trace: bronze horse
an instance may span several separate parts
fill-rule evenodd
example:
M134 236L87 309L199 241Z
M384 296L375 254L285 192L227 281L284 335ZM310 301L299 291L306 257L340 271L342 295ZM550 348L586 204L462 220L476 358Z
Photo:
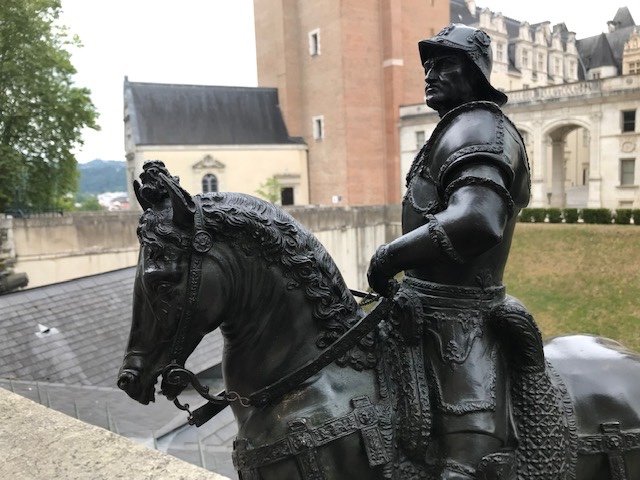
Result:
M144 209L138 231L141 247L135 283L131 333L117 384L132 398L144 404L154 400L155 382L164 373L161 392L173 401L187 383L173 384L166 379L168 366L179 369L205 334L219 327L225 340L223 370L228 400L236 418L239 431L234 461L243 479L430 479L430 458L408 460L399 437L396 405L402 400L402 392L390 392L379 368L386 346L382 328L360 337L353 347L320 370L266 400L252 395L311 362L365 317L324 247L289 215L271 204L244 194L218 193L192 197L163 168L148 168L142 176L143 186L136 185L136 194ZM562 442L554 453L533 458L529 450L519 457L517 477L490 477L528 479L625 480L640 479L640 357L612 341L585 336L555 338L544 349L553 375L554 391L550 398L556 424L550 431L561 429ZM535 414L520 434L521 445L544 440L545 429L536 437L534 433L546 417ZM520 414L525 415L530 407L520 402Z

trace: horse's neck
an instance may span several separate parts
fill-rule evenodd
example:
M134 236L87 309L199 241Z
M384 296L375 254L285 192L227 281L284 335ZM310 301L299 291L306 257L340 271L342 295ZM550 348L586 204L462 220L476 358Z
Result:
M227 387L243 394L247 394L275 381L318 354L315 340L319 332L318 327L313 317L313 306L300 288L287 289L288 279L284 277L278 268L268 268L257 261L248 261L244 260L233 267L234 273L233 289L228 300L231 306L221 327L225 340L224 370Z

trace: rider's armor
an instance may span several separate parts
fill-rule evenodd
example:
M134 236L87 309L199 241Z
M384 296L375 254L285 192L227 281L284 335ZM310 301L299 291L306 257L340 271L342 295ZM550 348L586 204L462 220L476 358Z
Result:
M500 283L508 255L517 214L529 201L530 177L528 163L522 139L515 127L495 103L483 101L465 103L445 114L430 137L417 156L407 176L407 189L403 202L402 219L403 235L429 222L434 224L433 233L443 252L442 259L422 270L418 268L408 271L409 275L440 283L481 287ZM503 240L486 252L464 262L464 267L451 269L451 261L463 263L439 226L433 215L447 208L449 198L454 191L468 185L479 185L490 188L502 198L509 210L509 217L503 233Z
M502 448L514 448L515 436L509 402L507 363L498 332L491 327L495 315L508 300L501 282L518 213L529 201L530 174L523 141L516 128L494 102L479 101L464 104L446 113L430 138L418 154L408 175L402 213L403 235L429 223L429 234L439 247L440 257L426 265L415 265L406 272L399 294L420 299L419 318L414 314L404 315L402 329L421 332L423 354L432 402L433 415L431 437L435 441L448 435L487 435L498 441ZM502 242L473 258L462 259L435 215L447 208L449 198L455 190L467 186L483 186L497 193L508 210ZM460 478L475 478L477 465L469 466L446 459L444 467L461 474ZM406 322L419 325L407 327ZM468 235L473 235L472 225Z

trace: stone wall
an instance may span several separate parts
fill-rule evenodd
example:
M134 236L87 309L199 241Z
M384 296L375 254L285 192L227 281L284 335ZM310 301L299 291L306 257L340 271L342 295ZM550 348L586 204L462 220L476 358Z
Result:
M135 212L121 212L101 213L77 213L54 217L35 217L23 219L13 219L13 240L17 262L14 271L27 273L29 280L29 287L34 287L131 266L137 262L138 247L136 229L139 213Z
M167 480L191 479L196 480L229 480L224 477L160 452L148 449L132 441L103 429L82 422L0 388L0 450L3 458L0 464L0 478L40 480L60 479L73 480L110 480L120 478L132 480L150 480L160 478Z
M105 212L101 213L77 213L56 217L17 219L11 220L14 249L17 261L14 271L27 273L30 279L29 288L49 284L135 265L138 254L138 244L136 230L139 212ZM372 206L368 207L298 207L290 210L293 216L314 233L333 257L350 287L364 289L366 285L366 272L370 258L378 246L398 236L400 232L400 206Z

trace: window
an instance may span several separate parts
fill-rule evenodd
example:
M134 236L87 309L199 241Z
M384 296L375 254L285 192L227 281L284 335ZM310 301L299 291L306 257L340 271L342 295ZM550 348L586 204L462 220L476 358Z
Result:
M525 90L529 89L529 84L523 84L523 90Z
M321 141L324 137L324 120L323 116L316 116L312 118L313 137L317 141Z
M636 62L630 62L629 65L629 74L640 73L640 61Z
M290 205L294 205L294 188L292 187L282 187L281 190L280 194L281 200L281 205L283 206Z
M417 149L421 149L425 142L425 131L421 130L415 132L416 138L416 147Z
M577 75L576 62L572 60L571 62L570 60L569 69L570 69L569 74L572 77L576 77Z
M528 68L529 60L528 50L523 50L522 53L522 67L524 68Z
M544 72L544 55L541 53L538 54L537 69L542 72L543 70Z
M594 72L591 74L591 78L594 79L599 79L601 75L600 72Z
M309 39L309 52L311 56L320 55L320 29L317 29L310 31L308 35Z
M560 59L556 58L555 59L554 67L555 67L554 71L555 75L560 75L562 74L561 67Z
M502 42L497 42L496 45L496 60L498 61L502 61L503 57L504 54L503 49L504 48Z
M212 174L206 174L202 179L202 192L205 193L218 192L218 181L216 176Z
M635 185L635 159L633 158L631 159L620 159L620 185Z
M622 111L622 132L635 132L636 112L635 110L630 110L626 111Z

